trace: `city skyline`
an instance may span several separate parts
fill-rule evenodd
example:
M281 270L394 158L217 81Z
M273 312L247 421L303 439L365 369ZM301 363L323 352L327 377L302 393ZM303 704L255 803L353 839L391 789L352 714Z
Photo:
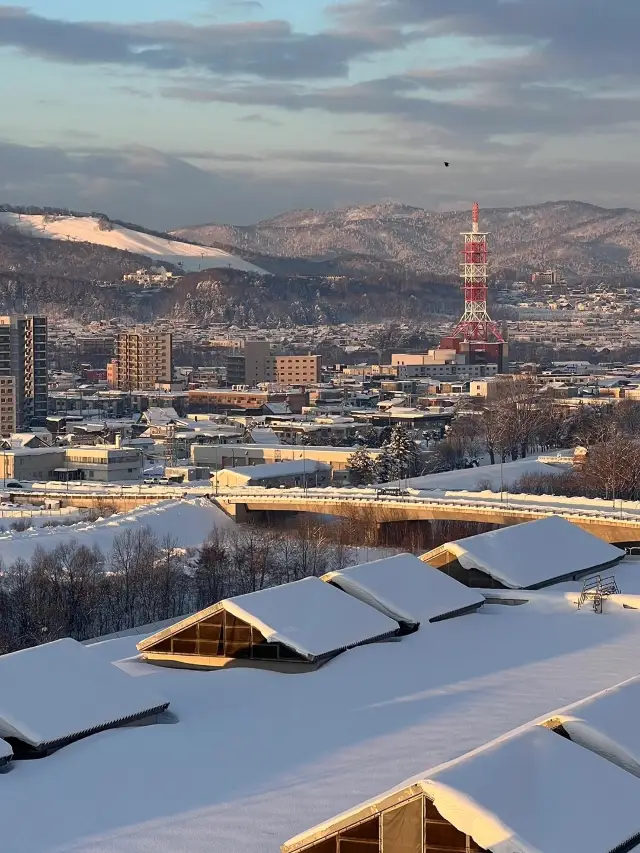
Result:
M100 211L162 229L209 221L250 223L296 207L329 208L391 199L436 210L467 206L477 197L486 206L509 206L573 197L609 206L640 206L640 196L633 181L638 77L634 38L640 19L640 7L626 0L605 8L591 0L510 0L489 0L481 6L464 0L340 0L142 0L90 5L80 0L35 0L0 5L0 70L11 83L5 94L6 116L0 140L0 203L53 205Z

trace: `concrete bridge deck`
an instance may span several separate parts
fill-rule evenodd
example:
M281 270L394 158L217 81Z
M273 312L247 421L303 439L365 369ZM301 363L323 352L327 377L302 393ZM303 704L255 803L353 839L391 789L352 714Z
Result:
M220 507L240 522L248 520L252 511L320 513L342 517L350 517L363 513L375 523L389 523L407 521L432 521L441 520L474 522L504 526L539 519L555 513L563 517L611 543L640 542L640 505L629 507L609 502L530 496L497 495L493 493L464 493L384 495L374 490L329 489L252 489L222 491L214 498Z
M318 513L346 517L364 513L377 523L448 520L508 525L559 514L611 543L640 542L640 502L530 495L515 495L508 493L408 489L399 494L385 488L311 488L269 489L260 487L220 489L215 494L208 482L203 485L148 486L111 484L87 485L34 484L34 488L12 491L11 498L18 503L37 502L53 498L60 500L62 504L80 507L95 507L107 503L122 512L141 505L169 499L209 496L223 509L239 522L247 519L252 511Z

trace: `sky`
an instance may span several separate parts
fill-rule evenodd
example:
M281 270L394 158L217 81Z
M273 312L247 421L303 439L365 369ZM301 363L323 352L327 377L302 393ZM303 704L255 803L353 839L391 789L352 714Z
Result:
M211 222L250 224L298 207L324 209L391 200L435 210L458 209L477 200L484 206L519 206L551 200L576 199L613 207L640 207L638 132L640 125L640 63L637 58L640 5L636 0L340 0L17 0L0 6L0 73L3 109L0 127L0 203L47 205L94 211L161 229Z

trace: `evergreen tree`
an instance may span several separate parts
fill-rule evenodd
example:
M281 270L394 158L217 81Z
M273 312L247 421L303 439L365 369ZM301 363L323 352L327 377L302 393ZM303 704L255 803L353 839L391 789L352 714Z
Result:
M383 446L382 453L378 457L376 463L377 476L375 480L379 483L385 483L400 478L398 460L390 454L387 446Z
M393 427L389 440L385 447L386 452L393 461L393 467L396 474L395 479L402 479L414 476L418 473L420 466L420 455L414 440L405 427L398 425Z
M374 484L377 478L377 467L375 461L369 452L364 448L358 448L354 453L349 456L347 464L351 484L357 486Z

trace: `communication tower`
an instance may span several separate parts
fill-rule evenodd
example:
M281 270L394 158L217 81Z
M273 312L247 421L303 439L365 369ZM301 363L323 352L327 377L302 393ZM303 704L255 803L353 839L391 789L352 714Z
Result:
M491 342L505 343L498 325L490 319L487 307L488 284L487 280L488 258L487 238L489 232L480 232L479 227L479 204L474 202L472 212L472 231L461 234L464 238L463 260L461 264L465 306L463 315L452 333L453 338L465 341Z

